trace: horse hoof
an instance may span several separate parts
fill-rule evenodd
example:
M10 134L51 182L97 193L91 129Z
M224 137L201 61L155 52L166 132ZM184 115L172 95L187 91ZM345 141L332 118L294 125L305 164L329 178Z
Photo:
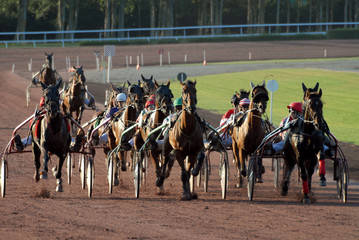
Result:
M125 172L126 170L127 172L127 168L126 164L121 164L121 171Z
M164 181L163 180L162 178L156 178L155 183L157 187L161 187L162 186Z
M194 193L192 195L192 199L198 199L198 194Z
M57 179L57 183L56 192L63 192L62 179Z
M41 171L40 174L40 179L48 179L48 175L46 171Z
M323 187L327 186L326 179L324 175L322 174L320 177L319 186Z
M165 177L166 178L168 178L170 175L171 171L167 171Z
M306 196L303 200L303 203L306 204L310 203L310 199L307 197Z
M119 179L117 178L119 177L115 177L114 182L114 186L118 186L120 183Z
M246 171L244 169L242 172L241 170L241 175L244 177L248 176L246 175Z
M261 166L261 173L264 174L265 172L265 167L263 166Z
M183 194L180 199L182 201L188 201L192 200L192 196L187 194Z
M37 183L40 179L40 175L37 173L35 173L34 178Z
M287 196L288 192L288 187L284 186L283 188L282 186L281 195L283 196Z

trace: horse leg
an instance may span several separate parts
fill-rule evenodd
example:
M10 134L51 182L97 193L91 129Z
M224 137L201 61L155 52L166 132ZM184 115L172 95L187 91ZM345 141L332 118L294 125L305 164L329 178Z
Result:
M59 157L59 162L58 166L56 166L52 169L54 177L55 177L57 181L57 185L56 190L58 192L63 192L62 178L62 169L64 161L66 158L67 154L66 153L62 155L64 156Z
M161 167L161 174L157 177L155 182L157 187L161 187L162 186L167 174L169 177L169 173L166 173L166 169L171 161L173 166L173 160L174 162L172 155L173 157L172 151L173 149L170 143L169 142L169 137L168 133L164 136L162 152L163 157L163 161Z
M300 155L298 159L298 164L300 169L300 173L302 181L303 199L303 203L308 203L310 202L309 197L309 191L308 178L308 174L305 165L304 160Z
M77 119L78 117L78 122L80 125L82 118L83 112L85 109L84 105L83 104L80 108L80 110L78 110L77 117L78 115Z
M294 159L291 159L291 162L288 158L284 158L284 167L282 183L281 185L282 185L281 195L284 196L285 196L288 194L290 179L290 177L295 165L295 163Z
M243 180L242 176L240 172L239 157L239 150L237 145L234 140L232 146L233 152L233 156L234 154L235 161L237 172L237 183L235 187L238 188L244 187L243 186Z
M32 145L33 151L34 163L35 167L35 171L34 178L37 183L40 179L40 175L39 170L41 164L40 162L40 158L41 152L38 146L33 142Z
M195 164L195 166L192 170L192 174L193 176L197 176L199 173L202 167L204 158L205 158L205 153L204 155L203 151L200 151L198 155L197 156L197 160Z
M315 156L311 158L307 165L308 179L308 187L310 193L311 191L312 175L314 174L314 170L317 163L317 159Z
M189 171L187 171L183 165L182 163L181 170L181 178L183 186L183 193L181 197L181 200L192 200L192 195L190 191L189 181L190 175Z
M43 159L43 169L40 173L40 178L43 179L48 179L48 167L49 155L47 149L46 150L43 146L44 151L42 151Z
M256 182L259 183L263 183L262 174L263 172L264 174L264 167L262 163L262 158L258 157L257 165L258 163L257 170L257 177Z

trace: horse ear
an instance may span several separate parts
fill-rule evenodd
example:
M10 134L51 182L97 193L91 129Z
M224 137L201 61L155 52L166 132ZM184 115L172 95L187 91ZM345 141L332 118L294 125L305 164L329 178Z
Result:
M263 80L262 86L265 87L266 85L265 81Z
M73 69L76 70L77 69L76 66L73 65Z
M111 86L112 91L115 91L115 89L112 83L110 83L110 88Z
M252 89L255 87L255 86L251 80L250 85Z
M144 76L141 74L141 77L144 82L146 80Z
M41 81L40 82L40 83L44 91L48 86L46 84Z
M131 82L130 84L129 80L127 80L128 86L131 86Z
M53 56L53 52L49 55L52 56Z
M313 89L316 93L318 91L319 83L318 81Z
M139 79L138 81L138 85L141 85L141 83Z
M126 83L126 82L124 82L122 87L124 90Z
M170 85L170 79L168 79L167 83L167 87L171 86Z
M45 56L47 56L47 54L48 53L44 52Z
M302 85L303 92L304 94L307 90L307 88L303 82Z
M62 82L61 78L60 81L59 79L55 87L58 89L59 89Z
M150 80L152 80L153 79L153 75L152 74Z
M320 89L318 95L320 99L322 95L322 89Z
M195 86L197 82L196 83L196 78L193 83L194 83Z
M154 80L154 83L156 90L159 86L156 80Z

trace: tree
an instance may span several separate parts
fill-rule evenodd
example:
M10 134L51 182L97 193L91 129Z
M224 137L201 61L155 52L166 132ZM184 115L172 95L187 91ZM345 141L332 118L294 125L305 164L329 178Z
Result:
M57 30L62 31L64 31L65 27L66 8L66 0L60 0L58 1L57 14ZM64 34L61 34L57 37L59 38L63 38Z
M26 30L27 13L28 1L29 0L19 0L18 15L17 29L15 30L18 32L25 32ZM20 40L24 40L25 39L25 35L20 35Z

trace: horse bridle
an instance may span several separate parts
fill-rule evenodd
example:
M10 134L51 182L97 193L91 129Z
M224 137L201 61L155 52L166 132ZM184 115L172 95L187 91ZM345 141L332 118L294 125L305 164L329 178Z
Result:
M161 85L156 91L155 95L156 97L156 102L157 102L159 107L158 110L160 110L164 113L166 114L167 112L167 108L169 108L169 110L172 110L173 108L172 100L171 100L173 97L173 95L170 89L167 89L170 91L167 93L160 93L163 92L162 87L165 85ZM164 108L164 107L164 102L166 106L166 108ZM171 104L166 104L169 103Z
M190 110L188 108L190 107L194 109L195 112L196 109L197 99L195 95L191 95L190 97L191 99L191 103L194 102L194 105L192 106L188 106L188 103L189 93L187 93L185 92L185 88L183 88L182 91L182 99L183 103L185 106L185 110L188 111ZM190 83L186 83L186 86L190 85L188 84Z
M322 113L317 111L313 111L310 105L313 99L318 99L320 102L320 99L319 98L315 96L315 97L307 99L305 101L303 105L303 109L304 109L306 113L307 111L309 115L309 119L311 119L312 120L307 120L302 117L300 117L304 122L305 123L312 123L314 127L321 130L322 129L323 119ZM317 119L319 114L320 115L321 123L315 121L316 117ZM318 104L318 102L315 102L315 104Z

